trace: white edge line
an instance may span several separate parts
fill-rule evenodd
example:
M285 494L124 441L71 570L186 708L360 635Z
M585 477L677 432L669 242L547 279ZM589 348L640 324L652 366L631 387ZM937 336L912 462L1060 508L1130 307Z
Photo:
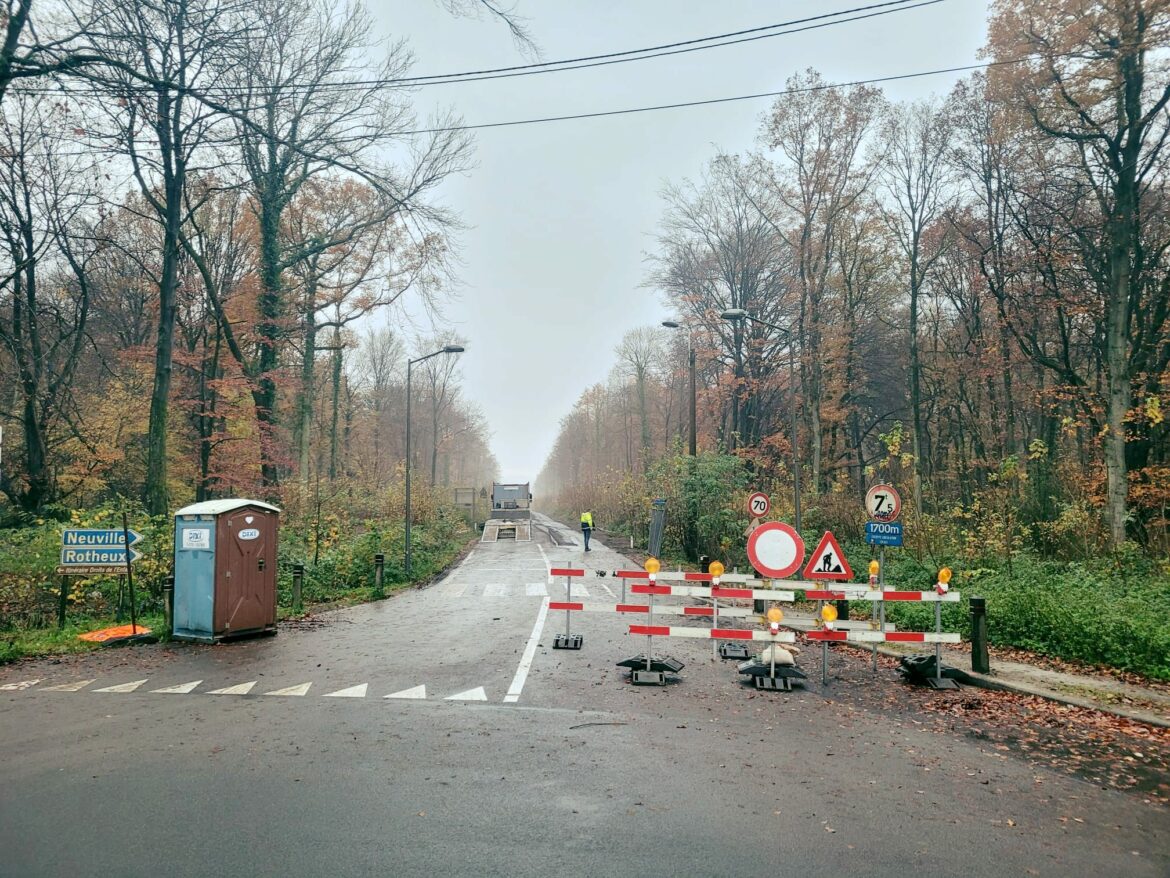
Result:
M520 661L515 675L507 693L504 698L504 703L513 703L518 701L535 657L535 651L543 630L550 600L546 595L542 601L532 632Z

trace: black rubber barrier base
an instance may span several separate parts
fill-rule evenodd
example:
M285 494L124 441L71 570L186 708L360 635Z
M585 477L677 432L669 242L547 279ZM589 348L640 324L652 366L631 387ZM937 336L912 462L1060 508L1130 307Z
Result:
M571 649L578 650L582 648L583 640L583 636L579 634L570 635L562 634L557 634L554 638L553 649Z

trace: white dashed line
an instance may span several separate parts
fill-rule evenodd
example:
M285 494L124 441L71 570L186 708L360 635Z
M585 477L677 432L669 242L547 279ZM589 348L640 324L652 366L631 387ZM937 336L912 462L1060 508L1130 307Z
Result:
M211 691L207 694L230 695L247 695L255 685L256 681L249 682Z
M549 599L546 595L542 601L541 606L530 637L523 653L514 678L504 699L504 703L513 703L518 701L535 657L535 651L540 639L548 612Z
M148 681L146 679L116 685L94 690L95 692L112 693L127 693L132 692Z
M419 685L414 687L384 696L386 699L426 699L426 689L425 685Z
M310 682L279 689L264 694L268 695L302 697L306 695L313 683Z
M174 694L187 694L191 692L204 681L201 680L191 682L163 688L152 690L153 693Z
M328 693L323 697L356 698L362 698L366 697L368 685L364 683L333 692Z
M483 701L487 700L485 689L481 686L446 697L446 700Z
M540 582L536 583L531 583L526 585L526 596L538 596L542 597L547 596L547 589L545 583Z

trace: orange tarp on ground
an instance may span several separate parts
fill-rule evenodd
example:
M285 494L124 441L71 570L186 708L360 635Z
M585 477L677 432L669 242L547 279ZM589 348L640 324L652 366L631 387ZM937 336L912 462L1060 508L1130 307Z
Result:
M80 640L92 642L103 642L138 635L151 633L150 629L142 626L122 625L86 633L78 636Z

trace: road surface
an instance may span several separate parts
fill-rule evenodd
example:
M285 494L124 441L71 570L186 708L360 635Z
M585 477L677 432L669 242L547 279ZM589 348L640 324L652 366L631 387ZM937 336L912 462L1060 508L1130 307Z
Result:
M872 676L863 655L834 652L829 685L822 688L815 650L801 656L809 683L793 693L758 693L740 683L733 662L715 662L708 640L657 640L654 648L686 663L677 681L665 687L633 687L614 662L645 650L645 639L623 633L630 619L610 614L574 614L573 630L585 636L581 651L551 649L565 615L545 608L564 596L564 580L549 581L549 566L583 565L591 572L573 596L613 603L621 583L592 573L629 564L600 543L586 556L577 535L544 519L533 541L478 545L443 581L378 603L332 612L283 628L277 637L217 646L176 644L116 650L0 669L0 876L66 875L519 876L556 874L666 876L778 875L1159 876L1170 874L1170 817L1137 795L1096 786L961 728L952 732L916 718L924 700L964 696L907 688L887 668Z

